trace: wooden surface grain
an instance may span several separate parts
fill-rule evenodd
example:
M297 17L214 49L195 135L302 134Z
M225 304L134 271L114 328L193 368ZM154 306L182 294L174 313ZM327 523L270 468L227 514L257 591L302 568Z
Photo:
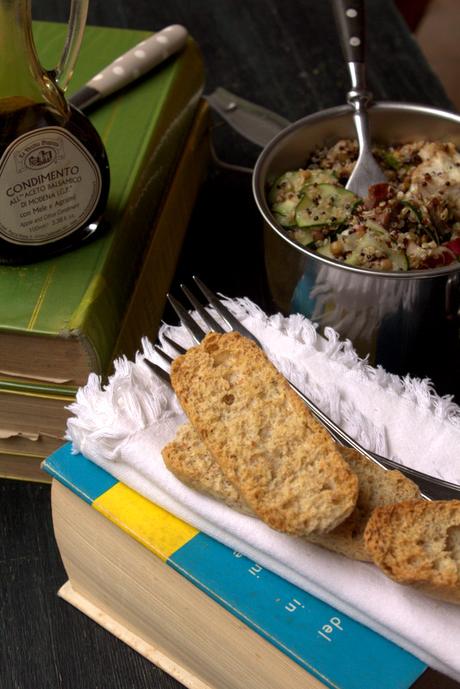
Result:
M47 485L0 480L0 618L3 624L0 639L0 689L173 689L179 684L58 598L55 593L66 578L53 538ZM206 64L206 92L210 92L219 85L294 120L319 109L343 103L348 86L347 72L343 65L329 3L310 0L173 0L163 3L146 0L92 0L88 21L93 24L155 30L172 23L183 23L201 46ZM252 199L250 175L213 167L200 194L172 289L177 291L179 281L189 281L193 271L213 288L231 296L248 295L267 309L271 309L265 283L262 248L262 227ZM378 99L402 100L449 107L448 100L390 0L368 0L368 83ZM259 150L215 120L212 134L219 157L226 162L251 167ZM68 6L60 0L44 0L33 5L36 19L66 21ZM415 685L420 689L453 689L457 684L430 671Z

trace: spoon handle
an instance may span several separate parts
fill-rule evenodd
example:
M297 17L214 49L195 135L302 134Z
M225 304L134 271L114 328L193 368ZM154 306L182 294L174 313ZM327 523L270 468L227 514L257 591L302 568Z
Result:
M365 23L364 0L333 0L333 7L336 21L339 31L341 40L343 55L348 63L364 63L365 35Z

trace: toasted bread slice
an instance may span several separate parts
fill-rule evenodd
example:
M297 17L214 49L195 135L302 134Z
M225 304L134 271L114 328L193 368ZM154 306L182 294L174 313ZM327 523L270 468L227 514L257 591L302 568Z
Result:
M359 492L356 506L350 516L329 533L319 535L311 534L307 538L312 542L351 558L366 561L372 561L364 545L364 532L366 524L373 510L378 506L420 497L419 488L398 471L385 471L365 458L354 450L340 448L340 452L357 476L359 483ZM179 429L174 440L164 447L162 453L166 466L182 481L194 489L209 495L242 512L253 515L234 486L226 479L218 464L207 450L190 424L186 424Z
M355 508L349 517L329 533L320 536L312 535L309 540L351 558L366 561L371 561L371 557L365 547L364 540L364 533L366 525L375 508L382 505L391 504L405 500L421 498L418 486L397 470L387 471L381 468L353 449L340 448L340 452L358 478L359 488L358 500Z
M236 510L252 515L254 514L243 501L237 489L227 480L220 467L209 452L198 434L190 424L185 424L178 429L174 439L165 446L162 451L162 456L167 467L177 478L190 487L223 502Z
M364 537L366 547L374 562L383 572L397 582L414 586L435 598L460 603L460 500L440 501L410 500L390 506L376 508L366 526Z
M209 333L202 343L174 361L171 370L172 383L183 409L227 478L256 515L274 529L301 536L330 531L351 513L356 503L358 491L358 480L338 451L333 441L257 345L236 332L223 334Z

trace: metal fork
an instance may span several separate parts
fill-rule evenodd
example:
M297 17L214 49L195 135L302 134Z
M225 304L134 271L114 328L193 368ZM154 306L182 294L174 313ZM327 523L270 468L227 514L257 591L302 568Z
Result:
M385 470L392 469L397 469L417 484L423 497L429 500L436 499L460 499L460 486L401 465L364 448L334 422L306 396L301 391L288 381L290 385L337 442L344 446L353 448ZM182 290L190 303L206 325L211 331L223 333L233 330L251 339L259 346L263 348L258 339L243 326L211 290L197 277L193 276L194 282L230 330L225 329L209 312L185 285L181 285ZM196 343L200 343L207 334L182 304L176 298L168 294L168 299L183 325ZM164 381L170 384L170 380L168 372L146 358L145 363L150 366ZM167 336L163 336L164 340L179 354L184 354L186 349ZM172 362L174 358L169 355L158 345L154 345L155 350L168 363Z

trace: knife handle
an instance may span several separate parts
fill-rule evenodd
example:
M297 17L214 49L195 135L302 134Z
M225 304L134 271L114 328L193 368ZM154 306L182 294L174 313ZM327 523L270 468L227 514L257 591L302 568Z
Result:
M100 97L105 97L120 89L141 76L154 67L184 47L188 36L187 30L182 25L171 25L138 44L118 58L91 79L85 86L97 91Z

